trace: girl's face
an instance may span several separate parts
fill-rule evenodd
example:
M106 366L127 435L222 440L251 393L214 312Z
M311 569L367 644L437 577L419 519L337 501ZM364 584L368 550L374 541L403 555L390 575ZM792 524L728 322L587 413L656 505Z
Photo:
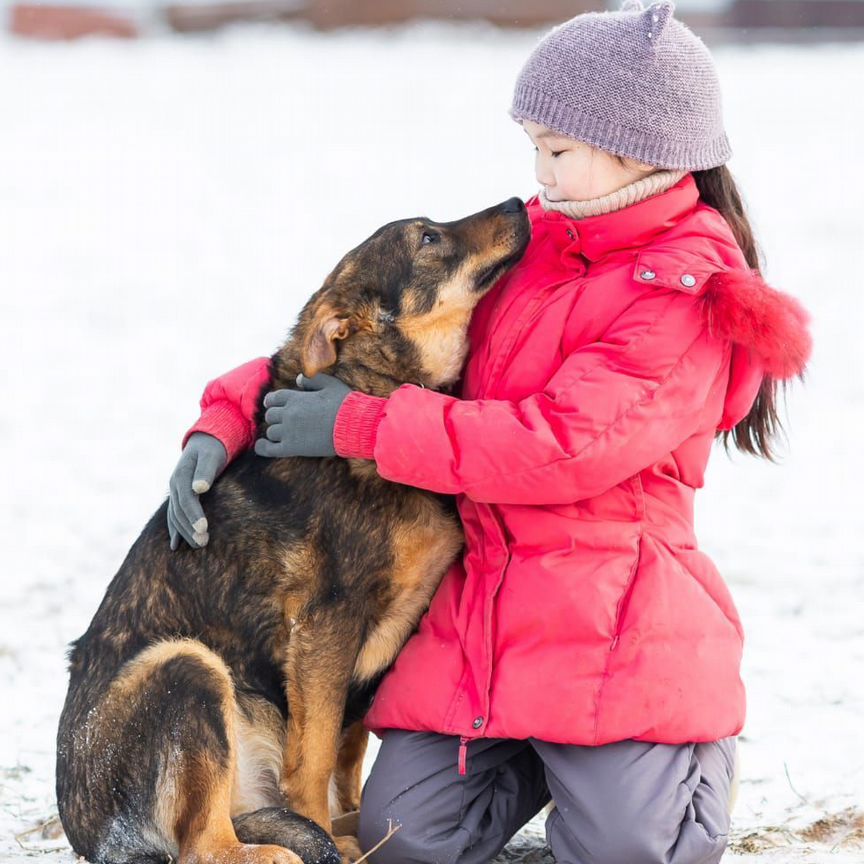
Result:
M535 172L538 183L545 187L547 198L551 201L583 201L607 195L658 170L653 166L627 158L620 160L614 155L572 138L567 137L532 121L524 120L522 125L535 147Z

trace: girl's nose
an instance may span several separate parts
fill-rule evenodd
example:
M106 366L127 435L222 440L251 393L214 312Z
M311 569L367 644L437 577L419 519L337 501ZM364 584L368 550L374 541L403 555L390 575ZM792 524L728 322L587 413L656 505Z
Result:
M554 187L554 182L546 177L542 176L538 173L536 177L537 183L548 191Z
M538 157L535 161L535 176L538 183L544 186L554 186L554 177L542 160Z

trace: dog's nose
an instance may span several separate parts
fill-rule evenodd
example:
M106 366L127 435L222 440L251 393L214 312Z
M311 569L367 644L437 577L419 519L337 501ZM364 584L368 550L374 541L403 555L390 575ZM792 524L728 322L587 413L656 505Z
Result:
M505 201L501 206L502 213L509 213L507 214L522 212L525 208L525 206L521 199L517 197L513 197Z

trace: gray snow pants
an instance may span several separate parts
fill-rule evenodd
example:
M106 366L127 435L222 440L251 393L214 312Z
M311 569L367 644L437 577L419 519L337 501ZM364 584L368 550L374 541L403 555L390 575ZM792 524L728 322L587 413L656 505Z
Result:
M359 843L365 852L387 833L389 819L402 827L369 859L374 864L484 864L497 855L511 837L552 798L557 806L546 820L546 839L558 864L717 864L725 849L730 821L728 806L736 743L734 737L708 743L673 745L623 741L597 747L553 744L537 740L479 739L468 743L466 776L460 776L457 769L458 737L394 730L385 733L377 759L364 788L360 814Z

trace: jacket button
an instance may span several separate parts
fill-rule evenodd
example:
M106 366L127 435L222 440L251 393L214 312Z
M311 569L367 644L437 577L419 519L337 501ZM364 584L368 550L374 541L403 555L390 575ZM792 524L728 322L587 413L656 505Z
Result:
M569 239L574 240L575 236L572 230L568 229L566 233Z
M656 272L649 270L644 270L640 275L643 280L650 281L656 278Z
M689 274L682 275L680 280L682 284L686 287L691 287L695 286L697 280L693 275Z
M484 718L481 716L479 716L474 719L473 724L473 728L478 729L482 726L484 722Z

